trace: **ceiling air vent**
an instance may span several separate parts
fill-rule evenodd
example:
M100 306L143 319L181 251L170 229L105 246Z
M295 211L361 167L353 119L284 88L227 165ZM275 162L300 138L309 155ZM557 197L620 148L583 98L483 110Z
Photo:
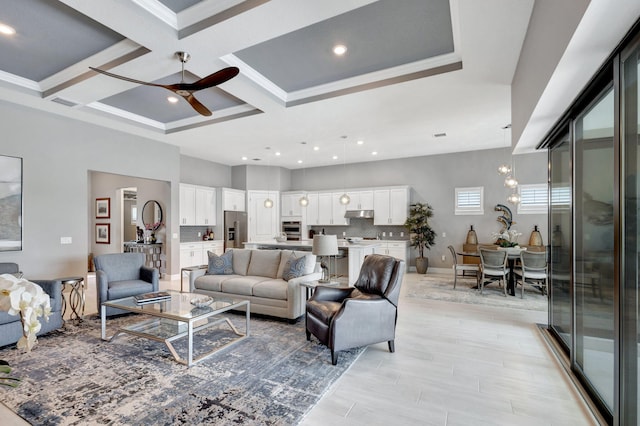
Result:
M79 104L62 98L56 97L51 100L51 101L65 106L72 107L76 106Z
M436 138L445 137L446 137L447 134L444 132L440 132L442 133L436 133L432 135Z

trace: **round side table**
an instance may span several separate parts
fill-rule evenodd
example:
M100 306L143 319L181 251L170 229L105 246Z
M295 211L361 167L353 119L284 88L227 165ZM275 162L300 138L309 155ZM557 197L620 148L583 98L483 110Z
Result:
M70 286L71 290L69 296L69 305L71 309L70 319L75 320L82 321L82 317L84 316L85 302L84 281L84 277L66 277L60 279L63 291L65 286ZM62 313L63 319L66 312L67 303L63 292L62 299Z

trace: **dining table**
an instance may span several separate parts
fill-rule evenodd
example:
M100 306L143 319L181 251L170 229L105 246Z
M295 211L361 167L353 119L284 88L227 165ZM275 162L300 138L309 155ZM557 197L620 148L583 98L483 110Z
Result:
M516 250L507 250L507 263L509 270L507 281L507 291L510 296L515 296L515 275L514 271L515 267L515 261L520 258L520 253L522 250L514 251ZM478 259L480 256L480 251L461 251L456 253L461 256L477 257ZM479 288L478 286L474 287L475 289Z

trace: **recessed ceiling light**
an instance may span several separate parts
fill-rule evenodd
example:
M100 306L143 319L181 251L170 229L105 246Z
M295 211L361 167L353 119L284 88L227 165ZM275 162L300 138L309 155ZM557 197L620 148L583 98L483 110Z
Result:
M7 35L14 35L16 32L16 30L12 27L8 25L1 23L0 24L0 34Z
M303 162L303 160L297 160L298 165L299 164L302 164Z
M345 45L339 44L337 45L335 45L333 49L334 54L338 56L341 56L345 54L347 50L347 48Z
M378 152L377 151L373 151L371 154L371 155L375 155L374 156L378 154Z
M249 159L245 156L244 155L241 159L244 161L248 160Z
M282 154L280 152L276 152L275 154L276 156L280 156Z
M362 140L358 140L357 143L359 145L363 145L364 143L364 141Z
M337 154L336 156L335 154L332 158L333 160L337 160L338 158Z
M318 146L314 146L313 150L316 151L318 151L320 148Z
M168 96L167 98L168 102L172 103L176 104L179 100L177 97L173 96Z

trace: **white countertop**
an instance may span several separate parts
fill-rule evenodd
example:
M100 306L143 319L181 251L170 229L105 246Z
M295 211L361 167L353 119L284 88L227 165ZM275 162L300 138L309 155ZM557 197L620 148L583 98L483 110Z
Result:
M314 241L310 240L290 241L278 242L274 239L267 240L243 243L247 245L268 246L272 247L293 248L297 247L306 248L311 248ZM383 243L391 240L363 240L358 243L350 243L343 239L338 239L338 248L356 249L360 247L375 247Z

